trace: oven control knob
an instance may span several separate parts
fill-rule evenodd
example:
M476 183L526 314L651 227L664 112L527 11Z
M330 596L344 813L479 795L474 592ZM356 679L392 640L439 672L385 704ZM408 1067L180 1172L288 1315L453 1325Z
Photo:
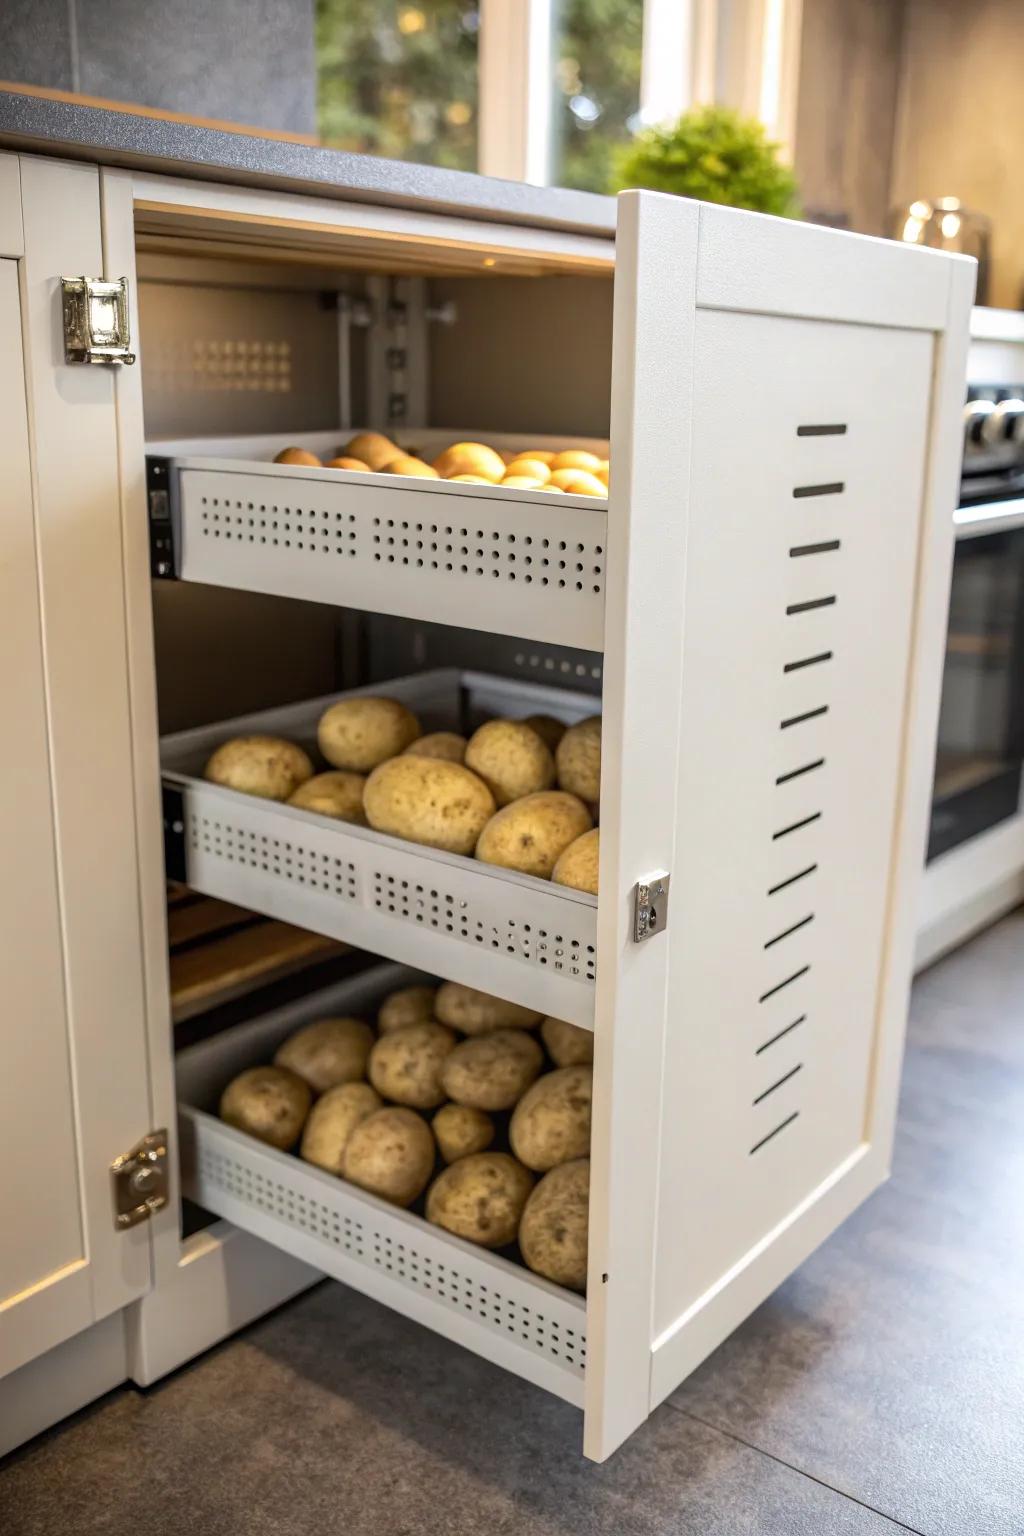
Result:
M981 420L980 429L980 440L991 448L1010 443L1020 445L1024 440L1024 399L1014 398L1006 398L995 405L994 409Z
M982 398L976 398L967 402L964 408L964 422L965 444L967 451L978 451L983 441L982 434L987 422L997 409L995 402Z

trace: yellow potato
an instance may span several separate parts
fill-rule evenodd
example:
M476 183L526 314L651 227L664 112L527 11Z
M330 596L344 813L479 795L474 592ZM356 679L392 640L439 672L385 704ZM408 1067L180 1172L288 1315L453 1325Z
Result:
M318 744L323 757L336 768L367 774L380 763L399 754L422 733L417 717L399 701L382 697L356 696L339 700L325 711L318 724Z
M300 1154L303 1159L333 1174L340 1175L342 1171L344 1151L353 1130L369 1115L382 1108L382 1100L370 1085L364 1082L347 1082L327 1091L313 1106L303 1132Z
M607 497L607 487L597 476L586 471L577 469L554 470L551 479L546 489L558 489L567 494L587 495Z
M524 1165L536 1171L544 1172L560 1164L589 1154L591 1129L592 1067L585 1063L557 1069L542 1076L526 1092L515 1107L509 1127L509 1136L513 1152Z
M594 1055L594 1032L548 1016L542 1023L540 1032L545 1047L557 1067L592 1063Z
M532 1175L507 1154L485 1152L460 1159L444 1170L431 1186L427 1196L426 1215L428 1221L459 1237L487 1248L500 1248L515 1240L524 1208L533 1185Z
M290 805L358 825L367 825L362 800L365 776L343 770L331 770L315 775L304 782L288 799Z
M544 461L536 457L528 458L524 456L513 459L507 466L505 476L527 476L539 480L542 484L548 481L551 471L549 465Z
M426 1187L434 1168L436 1159L435 1142L426 1120L409 1108L387 1106L367 1116L351 1132L343 1151L342 1174L345 1179L370 1192L401 1207L409 1207Z
M326 467L357 472L369 472L369 466L360 459L345 456L341 456L326 461Z
M596 895L598 894L599 848L599 829L595 828L583 834L567 847L558 858L552 873L552 882Z
M434 1017L435 988L427 985L413 985L390 993L380 1005L377 1020L378 1032L382 1035L412 1024L426 1022Z
M543 1053L533 1036L521 1030L497 1030L462 1042L444 1059L440 1076L445 1095L454 1102L471 1108L492 1112L511 1109L539 1074L543 1065Z
M539 490L544 488L544 482L536 477L524 475L506 475L499 484L503 487L517 489Z
M276 455L273 461L275 463L297 466L318 467L322 465L319 457L311 452L297 447L288 447Z
M374 1033L370 1026L361 1020L347 1017L321 1019L302 1027L281 1044L274 1057L274 1065L288 1069L303 1079L315 1093L320 1094L340 1084L358 1081L365 1077L368 1057L374 1041Z
M540 1013L459 983L447 981L438 989L434 1002L435 1018L467 1036L483 1035L497 1029L527 1029L536 1026L542 1017Z
M456 1037L451 1030L431 1020L387 1032L377 1040L369 1054L368 1075L373 1086L384 1099L412 1108L425 1110L438 1107L448 1096L441 1085L442 1066L455 1047Z
M566 731L566 724L549 715L540 714L527 717L524 722L541 737L553 754Z
M434 759L403 755L380 764L369 776L364 794L364 807L369 825L375 830L421 844L469 856L495 809L492 795L481 779L462 765Z
M204 775L207 780L247 794L282 801L288 800L298 787L313 775L313 764L303 749L284 739L263 735L250 735L231 739L217 748L205 764Z
M371 470L381 470L384 464L401 453L401 449L386 436L373 432L355 435L343 449L344 456L357 459L368 465Z
M437 471L419 458L411 455L400 454L381 466L382 472L392 474L428 478L439 478Z
M593 825L587 807L576 796L559 791L543 791L512 802L497 812L483 828L476 846L476 857L486 863L516 870L549 880L556 862L565 847Z
M425 734L405 749L405 754L459 763L464 761L466 745L466 738L459 733L446 731Z
M280 1150L290 1150L298 1140L310 1108L312 1095L306 1082L292 1071L276 1066L260 1066L243 1071L228 1084L220 1098L219 1115L228 1124Z
M610 470L609 461L603 460L594 473L596 478L600 480L607 488L609 484L609 476Z
M558 783L561 788L587 802L598 802L600 797L601 716L591 716L579 722L568 729L559 744L555 754Z
M481 484L488 485L494 482L483 476L470 473L464 473L444 477L451 482Z
M433 466L439 475L446 478L467 474L479 475L489 482L495 483L501 480L505 472L505 464L498 452L483 444L471 442L451 444L435 460Z
M589 451L577 449L568 449L556 454L551 463L552 473L569 469L586 471L593 473L602 462L598 456Z
M465 1157L486 1151L493 1141L495 1133L494 1123L486 1113L477 1109L453 1103L447 1103L434 1115L431 1125L442 1157L447 1165Z
M585 1157L564 1163L545 1174L530 1194L523 1211L518 1234L521 1253L527 1267L555 1283L582 1292L586 1290L588 1243L590 1160Z
M556 456L556 452L552 450L536 449L521 449L516 458L520 460L526 459L539 461L550 468L551 465Z
M468 741L465 754L465 765L478 774L490 790L496 805L501 807L525 795L550 788L555 782L554 758L539 734L523 721L496 719L483 724Z

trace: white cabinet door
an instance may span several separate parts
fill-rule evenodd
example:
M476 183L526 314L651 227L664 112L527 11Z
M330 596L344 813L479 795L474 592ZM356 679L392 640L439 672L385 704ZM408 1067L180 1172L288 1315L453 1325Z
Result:
M0 887L0 955L3 984L0 1049L0 1376L143 1294L151 1281L148 1229L115 1230L109 1164L150 1129L125 648L115 417L111 377L103 368L64 365L60 329L60 275L102 274L99 181L93 168L23 158L20 182L25 254L21 261L0 261L0 675L5 737L0 805L4 874Z

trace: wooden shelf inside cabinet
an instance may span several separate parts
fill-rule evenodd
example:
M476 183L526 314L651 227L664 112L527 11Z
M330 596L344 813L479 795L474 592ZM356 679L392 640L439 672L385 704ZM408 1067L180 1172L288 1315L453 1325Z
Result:
M252 443L243 439L223 455L177 451L194 445L154 444L149 457L151 533L154 573L212 585L261 592L595 651L603 649L607 505L601 498L279 464L240 456Z
M339 694L164 738L162 753L168 835L176 839L167 861L191 888L374 953L423 967L584 1027L594 1027L597 899L591 895L211 784L202 777L204 763L216 745L233 736L253 732L274 734L299 742L315 753L316 724L323 711ZM550 713L570 724L594 712L592 696L447 669L352 692L384 693L409 705L428 729L470 729L485 716Z

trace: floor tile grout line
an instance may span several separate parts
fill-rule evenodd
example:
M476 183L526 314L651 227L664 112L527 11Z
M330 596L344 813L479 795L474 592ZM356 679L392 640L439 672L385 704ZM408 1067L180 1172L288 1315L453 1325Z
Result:
M712 1421L707 1420L669 1399L665 1399L665 1405L680 1415L724 1436L804 1478L882 1518L901 1530L908 1532L912 1536L928 1536L918 1528L911 1526L871 1504L815 1475Z

